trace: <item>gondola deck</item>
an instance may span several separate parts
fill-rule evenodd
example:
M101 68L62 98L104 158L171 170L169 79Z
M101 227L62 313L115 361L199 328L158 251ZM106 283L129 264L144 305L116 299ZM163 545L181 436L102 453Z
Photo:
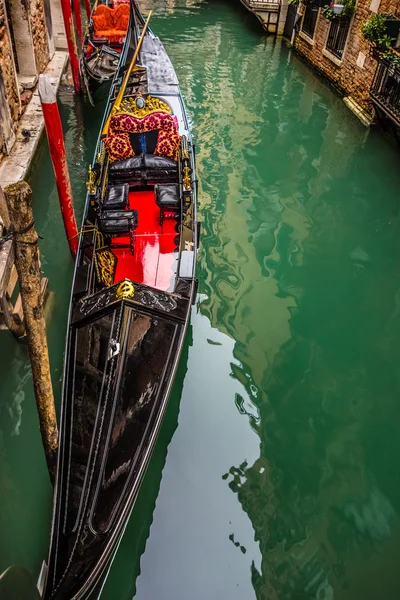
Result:
M176 228L178 221L172 217L165 219L161 227L160 222L160 210L156 203L154 191L133 192L129 193L129 208L138 210L138 226L136 230L135 249L134 255L126 248L118 248L119 244L129 245L129 238L125 237L114 238L111 242L114 246L113 251L118 259L114 281L120 281L126 278L163 290L171 289L176 269L177 255L176 239L177 235Z

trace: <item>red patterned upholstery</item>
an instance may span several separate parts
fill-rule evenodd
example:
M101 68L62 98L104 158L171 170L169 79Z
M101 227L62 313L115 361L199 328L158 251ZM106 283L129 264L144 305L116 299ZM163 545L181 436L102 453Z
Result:
M145 133L151 131L158 131L158 139L154 154L171 158L177 161L181 137L179 134L177 117L166 113L158 112L141 118L128 114L118 114L111 118L109 129L111 135L119 133Z
M156 147L154 151L154 155L165 156L171 158L174 160L178 160L181 137L178 132L174 130L172 131L160 130L158 133L158 138Z
M132 148L129 137L128 133L115 133L107 136L104 140L104 144L107 150L110 162L126 159L134 156L135 154Z

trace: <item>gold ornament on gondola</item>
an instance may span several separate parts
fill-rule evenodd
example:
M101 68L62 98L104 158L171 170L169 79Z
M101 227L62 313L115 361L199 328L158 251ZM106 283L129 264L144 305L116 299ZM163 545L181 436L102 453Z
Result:
M113 283L117 261L117 259L111 251L107 249L96 250L95 257L95 261L96 273L99 281L106 287L110 287Z
M114 107L111 113L112 116L123 113L131 115L138 118L142 118L153 113L161 112L169 114L172 114L171 107L164 101L160 99L149 95L144 98L140 93L135 97L130 97L123 100L119 108ZM143 98L143 102L136 103L139 98Z
M135 289L133 284L130 280L126 279L122 282L121 282L117 289L116 294L116 298L118 299L129 298L133 298L135 293Z
M90 165L88 171L88 181L86 182L86 186L89 193L90 194L92 195L96 193L96 181L97 177L96 173L92 170L92 165Z
M183 185L186 191L191 189L191 177L192 171L190 167L186 166L183 169L183 178L182 176L183 181Z

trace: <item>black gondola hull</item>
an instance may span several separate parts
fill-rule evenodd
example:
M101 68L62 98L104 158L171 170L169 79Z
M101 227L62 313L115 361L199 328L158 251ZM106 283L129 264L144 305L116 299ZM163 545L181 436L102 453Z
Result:
M74 314L84 318L71 325L69 336L69 354L65 409L63 416L62 438L61 475L57 492L58 502L56 518L58 522L56 543L52 545L58 554L50 558L51 569L48 574L48 598L88 598L106 573L119 542L135 500L164 414L178 361L187 324L191 300L152 290L145 303L116 299L117 285L98 296L88 304L83 300L78 305ZM139 297L145 289L136 283Z

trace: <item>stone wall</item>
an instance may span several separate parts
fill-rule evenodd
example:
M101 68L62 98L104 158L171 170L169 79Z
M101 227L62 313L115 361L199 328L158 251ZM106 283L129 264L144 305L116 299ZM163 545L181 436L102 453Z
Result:
M369 91L377 64L370 51L370 44L363 39L360 28L362 23L372 14L371 7L373 12L386 13L393 13L400 18L400 0L358 0L355 13L352 19L347 41L342 60L327 52L326 47L330 25L329 21L325 18L320 9L313 39L311 40L300 28L300 32L295 38L294 44L296 49L342 93L347 96L351 96L362 108L372 115L372 107L369 97Z
M6 97L11 115L12 120L15 121L19 119L20 106L18 88L14 66L14 62L11 43L10 34L7 23L4 2L1 0L0 3L0 70L4 86Z
M46 20L45 4L46 0L0 0L0 100L4 106L0 112L0 160L4 152L8 152L15 137L15 131L19 120L32 94L30 90L24 90L24 86L32 87L26 81L27 79L34 83L36 76L44 71L50 59L49 48L49 39L52 33L48 31L49 17L49 9Z
M49 56L48 37L47 33L44 0L30 0L29 11L31 31L34 48L36 64L38 73L43 72L49 61Z

